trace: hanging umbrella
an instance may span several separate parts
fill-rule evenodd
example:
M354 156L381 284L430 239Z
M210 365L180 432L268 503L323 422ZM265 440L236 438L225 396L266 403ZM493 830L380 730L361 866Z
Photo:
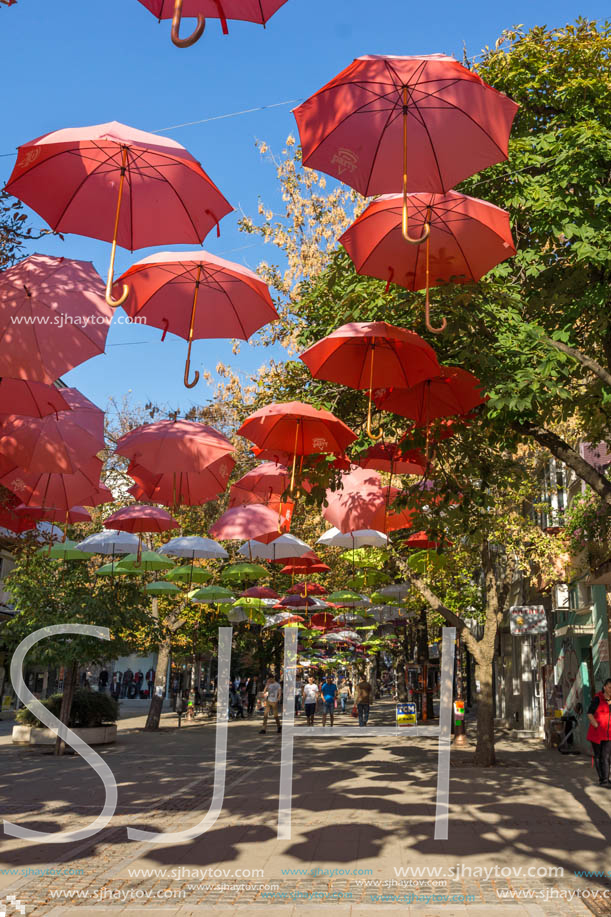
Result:
M20 497L24 504L40 507L52 507L66 510L75 505L90 505L89 498L97 492L100 484L99 478L102 467L102 461L94 457L73 474L50 473L46 474L30 473L22 473L16 470L2 475L0 482L8 489Z
M201 587L189 596L193 602L215 605L232 602L234 601L234 596L231 590L221 586L215 585Z
M253 445L250 450L256 458L262 462L285 466L286 469L292 463L292 455L288 452L282 450L272 449L264 449L257 446Z
M482 394L480 381L471 373L459 367L441 367L441 373L435 378L424 381L415 386L405 389L392 388L388 390L376 392L374 398L376 405L382 410L389 411L413 419L417 427L427 427L437 418L468 414L476 407L484 403L487 397Z
M345 581L345 585L350 589L358 591L380 585L389 583L391 579L389 575L375 569L366 569L361 573L356 574Z
M393 386L408 387L437 375L439 371L439 366L434 350L415 333L383 321L351 323L345 324L308 348L299 356L314 377L343 384L352 388L369 390L367 432L370 437L378 440L383 433L373 434L371 427L371 405L373 389L387 388Z
M263 609L267 606L264 601L256 598L245 598L243 597L236 600L227 612L227 616L230 621L238 623L245 620L256 623L265 624L265 617Z
M332 613L327 611L320 611L311 615L309 623L311 627L314 627L324 629L334 626L334 617Z
M106 530L90 535L82 541L77 544L77 549L103 555L128 554L137 551L139 540L137 535L115 529L113 530Z
M117 529L131 533L160 532L179 527L178 523L170 515L167 511L159 507L140 505L130 505L115 512L104 521L104 527L110 529Z
M392 194L382 196L371 203L339 240L352 258L358 273L395 283L410 290L426 289L425 310L427 326L430 330L429 311L429 287L449 282L462 283L476 282L500 262L515 255L508 213L490 203L452 191L442 194L407 194L412 227L420 234L430 227L423 255L420 246L406 248L402 232L404 199L402 195Z
M65 389L64 397L68 404L68 409L42 418L24 417L14 414L0 415L0 452L7 467L18 468L27 472L73 474L105 447L104 430L104 413L76 389Z
M91 263L35 254L0 273L0 363L3 377L47 383L52 383L69 370L103 352L113 312L104 301L103 282Z
M60 509L52 508L40 508L41 513L40 518L46 521L55 522L61 522L65 524L73 524L87 522L91 522L92 518L88 511L83 506L75 506L65 511Z
M167 570L173 568L175 565L171 559L166 557L160 557L156 552L150 551L143 551L126 555L122 560L117 563L117 569L129 571L136 573L145 573L151 571Z
M132 251L137 248L184 242L200 243L214 225L218 226L220 219L233 209L194 158L177 142L166 137L141 131L117 122L55 131L19 147L16 163L5 189L41 215L57 233L71 232L112 243L106 290L106 303L114 308L126 301L129 290L125 285L118 301L112 298L114 263L117 244Z
M192 583L200 583L204 584L209 582L212 577L212 573L200 567L190 564L174 567L163 578L171 582L187 583L190 587Z
M273 508L280 504L280 497L289 488L290 478L287 467L273 462L266 462L250 470L231 486L229 500L229 507L253 503L268 505L274 504Z
M31 381L27 379L0 377L0 414L11 414L28 417L41 418L62 411L70 411L70 406L56 387L44 382ZM2 307L2 302L0 298L0 311ZM2 282L0 274L0 290Z
M398 514L391 513L389 508L399 492L396 488L382 485L380 477L377 472L353 466L350 472L342 474L340 487L334 491L329 488L326 492L327 506L322 509L322 516L343 533L349 533L356 530L371 529L378 531L391 531L398 527L407 527L410 523L409 511L405 510Z
M267 560L273 562L283 561L294 558L299 558L311 550L310 546L292 534L286 533L267 543L251 540L247 542L238 549L238 554L247 557L252 560Z
M200 374L196 371L193 381L189 381L192 340L225 338L246 340L267 323L278 318L266 283L248 268L200 250L187 252L165 252L151 255L133 265L116 282L118 290L124 282L131 291L124 308L131 317L144 319L147 325L162 329L165 335L169 332L188 341L184 378L185 387L191 388L197 384Z
M133 568L125 569L121 569L118 562L114 562L104 564L95 571L96 576L131 576L139 574L141 571Z
M255 539L262 542L268 542L278 537L283 528L288 527L286 517L280 516L277 512L266 506L253 504L245 506L238 506L228 510L210 527L210 535L221 540L234 540Z
M326 634L319 639L322 641L332 643L342 643L346 642L350 643L359 644L363 641L356 632L351 630L344 630Z
M302 597L307 596L317 596L326 595L328 590L322 585L316 582L307 581L303 581L296 584L287 590L287 594L294 594Z
M14 534L20 534L27 531L33 531L36 527L36 523L39 518L37 512L31 513L27 512L30 508L20 503L18 499L11 495L12 499L8 501L4 501L0 508L0 527Z
M392 475L400 474L424 475L427 463L424 454L417 450L402 449L398 444L388 443L376 443L368 448L364 453L354 459L362 468L375 470L379 472L386 472Z
M53 559L59 559L67 561L85 561L92 557L94 553L88 553L78 549L77 544L73 541L66 539L65 541L51 546L38 549L37 554L42 554Z
M395 605L385 604L371 606L368 611L375 619L378 623L383 624L406 616L405 610Z
M320 453L343 454L348 445L356 439L356 434L330 412L301 402L271 403L255 412L246 419L237 432L261 448L287 450L293 457L290 490L294 487L296 457Z
M288 612L280 612L277 614L272 616L268 616L265 626L281 626L281 627L304 623L304 619L302 616Z
M376 597L376 601L380 596L384 599L401 600L408 596L413 587L408 583L396 583L384 587L377 592ZM373 594L371 599L374 599Z
M369 55L358 58L319 91L294 110L301 140L303 165L325 172L345 182L366 197L395 192L401 187L403 194L402 234L406 241L416 243L424 242L429 232L428 223L423 234L415 238L409 234L407 191L445 192L469 176L507 158L509 133L518 105L448 55L435 54L419 56L393 56Z
M371 605L371 601L365 596L354 592L350 590L339 590L328 594L327 600L338 607L365 608Z
M169 541L158 549L158 553L187 558L194 560L195 558L204 559L227 559L229 556L223 547L211 539L198 536L180 536Z
M164 594L182 594L180 588L171 582L161 581L154 581L154 582L146 584L145 589L147 593L155 595Z
M254 582L269 575L268 569L258 564L248 563L238 563L227 567L221 572L221 579L223 582L234 583Z
M422 532L417 532L408 537L404 543L407 548L420 550L427 549L435 549L439 547L442 542L433 540L426 532L420 531Z
M228 34L227 20L237 20L258 23L264 26L272 16L287 0L218 0L184 0L184 11L183 0L139 0L143 5L160 20L173 18L171 36L173 42L177 47L186 48L198 41L204 31L207 18L219 18L223 34ZM179 37L182 15L189 17L197 17L197 25L193 33L184 39Z
M109 503L114 501L114 496L108 487L100 481L98 487L87 499L87 506L95 507Z
M323 609L327 607L327 603L313 597L309 596L291 595L287 595L278 602L274 607L278 609L304 610L311 611L315 609Z
M241 597L275 600L279 599L279 596L277 592L271 588L266 586L254 586L247 589L241 593Z
M367 624L367 618L364 616L349 612L342 612L334 616L334 621L340 624L349 624L356 625ZM368 607L368 614L369 616L370 607ZM371 623L368 629L373 626Z
M446 554L440 554L434 550L426 549L410 555L407 560L408 567L418 574L422 575L432 571L440 569L446 566L448 558Z
M307 553L296 559L289 560L279 573L287 575L312 575L316 573L326 573L330 572L330 567L322 562L313 551Z
M214 462L230 455L234 447L226 437L211 427L201 423L183 420L165 420L139 426L119 439L116 446L117 453L128 458L135 463L158 473L203 472Z
M226 490L227 482L236 463L231 456L223 456L201 470L196 472L154 472L133 462L128 467L127 472L136 482L128 491L137 499L146 499L172 507L183 505L200 505L215 499Z
M326 532L317 540L317 544L321 544L328 547L350 548L355 549L364 546L371 546L385 548L388 544L388 536L382 532L370 529L363 529L342 533L337 527L333 527Z

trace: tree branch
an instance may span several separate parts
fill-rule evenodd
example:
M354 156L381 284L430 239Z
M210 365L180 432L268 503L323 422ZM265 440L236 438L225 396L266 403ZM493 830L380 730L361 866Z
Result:
M571 357L589 370L603 382L607 387L611 388L611 374L595 360L575 349L561 342L545 336L543 340L549 345Z

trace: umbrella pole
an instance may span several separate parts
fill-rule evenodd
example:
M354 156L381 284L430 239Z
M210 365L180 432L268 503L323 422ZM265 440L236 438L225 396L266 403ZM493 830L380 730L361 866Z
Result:
M187 356L185 365L184 380L185 387L192 388L198 383L200 376L199 371L195 371L194 379L190 382L188 380L190 369L191 350L194 331L194 326L197 304L200 282L201 268L201 264L198 264L193 302L192 307L188 340L188 345Z
M299 430L301 421L298 417L296 423L295 438L294 447L292 469L290 488L290 493L292 494L294 489L296 465L297 451Z
M119 186L111 252L105 295L106 303L111 307L116 308L124 303L129 293L129 287L125 284L123 284L122 294L118 300L114 300L112 296L112 292L114 269L119 221L127 163L128 148L123 145Z
M418 238L414 238L410 237L408 229L408 199L407 195L408 171L408 151L407 147L408 139L408 86L403 86L403 103L402 107L403 115L403 202L402 225L402 233L404 240L411 244L421 244L427 239L430 233L430 224L425 221L424 230L422 236Z
M197 16L197 26L191 35L185 38L180 38L179 33L182 16L182 10L183 0L175 0L174 14L172 24L171 37L172 41L177 47L182 48L190 47L199 40L204 31L206 23L205 17L201 14Z
M66 512L64 524L64 530L63 534L62 543L66 542L67 536L67 529L69 513L69 509L67 509Z
M425 255L425 275L426 279L425 300L425 323L426 327L431 333L438 334L446 330L447 324L445 317L442 319L442 323L440 327L436 328L431 325L430 318L429 284L430 276L430 236L427 236L426 240Z
M375 350L375 343L372 343L371 350L371 360L370 369L369 390L368 411L367 420L367 433L372 440L377 441L381 439L383 435L383 431L381 429L377 434L373 432L371 425L372 413L372 399L373 377L374 360Z

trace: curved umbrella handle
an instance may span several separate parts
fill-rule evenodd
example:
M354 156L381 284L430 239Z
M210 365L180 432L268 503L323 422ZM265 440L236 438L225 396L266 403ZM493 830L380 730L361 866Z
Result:
M197 18L197 25L193 33L186 38L180 38L179 33L182 17L182 8L183 0L175 0L175 6L172 24L171 37L173 43L180 48L186 48L191 46L197 42L204 32L206 21L205 17L200 14Z
M425 304L425 323L426 327L431 333L436 334L442 333L447 328L447 322L444 316L442 323L439 328L435 328L431 325L430 318L429 282L429 265L430 245L427 240L426 251L426 281Z
M407 198L404 194L402 222L402 234L404 239L409 243L419 245L425 242L429 237L431 228L429 222L425 222L422 237L414 238L409 235L408 226L408 209Z
M195 375L193 380L189 382L190 362L190 354L186 360L185 366L184 377L184 386L190 389L196 386L199 380L200 376L199 371L195 370Z
M378 433L374 433L371 426L371 413L368 414L366 430L369 437L375 441L381 440L385 432L381 429Z
M123 284L122 293L118 300L114 300L112 296L113 277L112 276L112 266L109 272L106 288L105 297L106 303L113 308L116 308L122 305L126 300L129 294L129 288L127 284Z

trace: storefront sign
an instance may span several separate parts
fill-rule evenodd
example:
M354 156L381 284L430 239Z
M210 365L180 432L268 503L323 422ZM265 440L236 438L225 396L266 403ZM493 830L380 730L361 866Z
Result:
M513 636L526 636L543 633L547 633L547 621L544 607L540 605L534 605L532 606L512 606L509 611L510 631Z
M414 703L408 702L406 703L398 703L396 709L397 726L417 726L417 719L416 704Z

